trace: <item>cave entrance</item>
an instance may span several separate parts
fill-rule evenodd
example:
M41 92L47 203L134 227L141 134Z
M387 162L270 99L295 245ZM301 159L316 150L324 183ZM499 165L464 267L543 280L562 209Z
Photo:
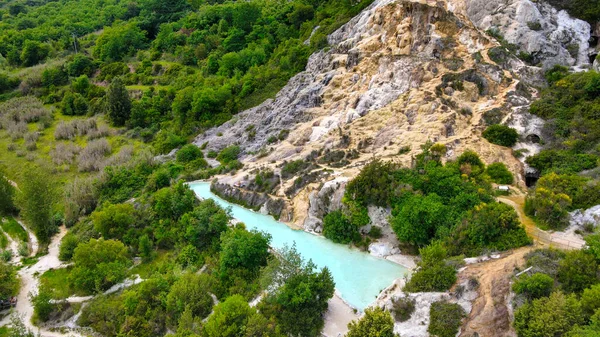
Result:
M540 143L541 139L541 137L535 134L529 134L526 138L527 141L533 143Z
M535 186L535 185L539 179L539 174L537 171L533 170L526 172L525 177L526 186L528 187L532 187Z

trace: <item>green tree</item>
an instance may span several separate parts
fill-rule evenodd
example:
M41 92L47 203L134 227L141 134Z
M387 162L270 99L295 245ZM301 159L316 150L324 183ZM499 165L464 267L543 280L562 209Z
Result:
M585 289L581 295L581 299L580 301L583 312L587 317L591 317L600 307L600 284L595 284L589 288Z
M66 66L69 76L74 77L78 77L84 75L91 76L96 68L92 59L88 57L81 54L76 54L70 62Z
M143 262L148 262L152 260L154 256L153 244L148 235L144 234L139 239L139 241L138 250Z
M43 287L42 286L39 290L38 294L32 297L32 303L34 307L34 318L42 322L45 322L49 320L50 316L56 309L51 302L52 298L52 294L48 290Z
M267 321L255 308L251 308L243 297L239 295L234 295L229 297L223 302L216 306L213 313L209 318L204 326L204 331L207 337L255 337L253 336L275 337L282 336L275 325Z
M481 135L490 142L502 146L511 147L515 145L518 139L518 135L517 130L503 125L496 124L488 127Z
M15 189L11 183L6 176L4 170L0 169L0 214L6 215L15 211L14 199L15 195Z
M529 299L535 299L543 297L549 296L554 286L554 279L546 274L540 273L536 273L531 275L524 274L516 280L513 284L512 288L515 293L525 295Z
M431 194L426 196L418 195L411 196L410 198L395 208L390 222L393 229L400 241L419 246L425 246L433 239L439 229L448 225L448 209L442 202L441 198L435 194Z
M92 222L93 220L95 230L102 234L105 239L122 239L128 231L134 227L136 220L135 216L136 212L132 204L128 203L121 204L108 204L100 210L96 210L91 216Z
M560 261L557 273L557 278L561 285L562 289L566 292L570 292L579 293L592 285L599 283L598 276L598 267L597 263L592 255L580 250L576 250L568 252L564 259Z
M172 326L176 325L185 310L190 310L193 316L204 318L210 314L213 306L213 300L209 292L212 286L212 279L206 274L201 274L185 273L173 284L166 299L166 307L169 321Z
M348 324L348 330L347 337L395 337L399 335L394 334L394 322L390 313L381 308L377 307L375 308L368 308L366 309L363 317L357 321L353 321Z
M262 232L252 231L250 232L242 228L237 228L231 231L221 234L221 250L219 262L219 270L222 280L226 280L231 276L232 271L241 269L249 281L257 277L261 267L266 266L269 252L270 235Z
M73 93L67 92L64 96L62 102L62 114L70 116L76 115L75 116L85 115L88 111L89 106L87 100L81 94L77 93Z
M107 115L112 124L116 126L124 126L131 114L131 101L127 89L120 78L115 78L109 86L106 95L107 99L106 103Z
M6 300L13 296L17 294L20 287L20 283L15 269L10 265L1 261L0 262L0 300Z
M218 250L220 235L228 230L228 223L231 218L229 214L221 208L212 200L209 199L202 202L191 212L184 214L179 221L179 227L185 239L186 240L200 250L211 249Z
M410 292L422 292L445 291L451 288L456 281L456 271L453 266L446 264L447 252L442 243L438 241L434 241L430 245L420 249L421 260L418 264L419 268L411 277L403 290Z
M48 55L50 50L48 46L37 41L30 40L26 40L23 44L23 48L19 58L24 66L29 67L37 64L45 60Z
M74 267L69 277L70 284L76 289L86 293L100 292L106 290L112 286L125 278L127 268L130 264L126 248L120 241L99 239L91 239L89 242L80 244L75 248L73 257Z
M468 211L460 224L452 231L449 246L453 254L458 254L463 253L469 255L475 255L480 254L483 250L493 248L491 249L505 250L522 246L532 243L521 224L517 214L512 207L502 203L496 202L485 204L481 204Z
M265 288L277 284L282 285L268 294L258 309L267 317L274 317L279 324L283 332L290 335L303 337L314 336L319 334L324 325L323 316L328 307L328 301L333 295L335 285L331 274L327 268L323 268L320 272L316 271L316 267L312 261L304 262L294 246L290 248L286 247L279 252L279 257L271 259L263 274L262 282Z
M493 182L500 184L505 184L509 185L513 183L514 179L512 174L503 163L498 162L490 164L486 169L486 172Z
M52 178L44 171L39 168L32 167L26 169L19 185L20 191L17 198L21 214L25 222L33 231L40 242L46 244L50 242L50 238L57 232L57 225L52 221L53 210L53 206L56 199L56 190Z
M151 199L151 204L153 212L158 219L167 219L176 220L183 216L184 214L192 211L197 203L197 199L194 193L187 184L184 184L183 181L179 181L178 183L170 187L164 188L154 193ZM209 205L205 203L202 204L208 207Z
M581 307L575 295L565 295L559 291L553 293L548 297L544 297L525 304L515 311L515 316L514 325L518 335L524 337L535 337L560 336L571 330L574 325L583 323L584 317L583 318Z
M360 240L360 234L357 226L347 219L340 210L328 213L323 220L323 235L334 242L346 244L355 241L355 242Z
M135 22L131 22L126 24L116 24L111 27L106 27L103 32L97 40L93 53L95 57L103 61L120 61L123 57L131 55L137 51L146 47L146 37L144 32L139 28Z

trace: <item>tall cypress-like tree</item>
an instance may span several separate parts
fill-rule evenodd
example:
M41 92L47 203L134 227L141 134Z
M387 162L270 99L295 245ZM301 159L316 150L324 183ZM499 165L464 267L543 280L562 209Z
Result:
M15 209L13 198L14 198L14 193L15 189L14 188L6 177L4 171L0 168L0 214L5 214L13 212Z
M124 126L126 122L129 118L131 113L131 101L129 95L125 86L120 78L115 78L110 85L107 92L107 114L110 121L114 126Z
M46 244L50 242L50 238L57 232L57 227L52 220L52 211L54 202L56 199L55 187L50 176L39 168L30 168L25 173L19 185L20 191L18 195L18 204L21 211L21 215L27 224L34 232L40 242Z

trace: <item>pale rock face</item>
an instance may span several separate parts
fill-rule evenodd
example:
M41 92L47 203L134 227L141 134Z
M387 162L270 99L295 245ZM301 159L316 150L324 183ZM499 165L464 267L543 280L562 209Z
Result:
M518 45L524 50L531 54L542 63L544 68L549 68L556 64L581 67L590 67L589 56L590 49L589 43L591 27L587 22L572 18L564 11L559 11L544 2L533 2L529 0L507 0L502 2L485 0L466 0L466 13L475 25L484 30L497 28L508 42Z
M570 213L571 218L569 223L573 226L578 226L580 227L586 224L593 224L596 228L600 223L600 205L598 205L585 210L577 210Z
M304 222L303 226L306 231L318 233L322 233L322 219L327 213L341 209L341 201L344 194L345 188L348 178L342 177L337 178L326 182L320 190L311 192L309 195L309 203L308 214Z

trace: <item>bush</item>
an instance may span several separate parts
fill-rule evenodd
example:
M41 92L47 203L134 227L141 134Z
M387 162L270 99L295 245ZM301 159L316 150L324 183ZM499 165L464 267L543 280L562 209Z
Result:
M591 317L600 307L600 284L597 284L585 289L581 295L581 304L583 312L587 317Z
M513 183L514 179L512 174L503 163L496 162L498 163L493 163L489 165L486 169L486 174L491 178L493 182L500 184L505 184L509 185Z
M518 139L518 134L516 130L512 128L502 125L496 124L488 127L483 133L483 137L487 139L491 143L507 147L511 147L515 145Z
M390 313L379 307L366 309L363 317L357 321L353 321L348 324L348 330L347 337L400 337L394 333L394 322L391 317Z
M51 293L47 291L44 287L40 287L38 294L32 297L32 301L34 308L34 319L42 322L46 322L50 317L50 315L56 310L51 302Z
M96 293L104 291L125 278L127 268L130 264L127 254L127 250L123 243L114 240L92 239L89 242L80 244L75 248L73 256L74 267L69 277L69 281L74 288L85 293Z
M4 262L0 261L0 280L3 280L0 283L0 299L6 300L18 293L20 287L20 283L15 269L10 265Z
M241 151L240 147L236 145L232 145L223 149L216 157L216 160L220 162L221 164L225 165L238 159L238 157Z
M396 321L403 322L409 320L415 310L415 306L416 302L415 300L408 297L402 297L391 301L393 307L392 311L394 315Z
M78 168L80 172L84 172L97 171L101 170L104 166L104 159L112 150L110 145L106 139L99 139L91 142L82 150L78 158Z
M466 316L462 307L458 304L439 301L431 304L430 311L430 323L427 331L432 335L439 337L452 337L456 336L461 325L461 321Z
M173 284L166 299L166 310L168 314L168 318L172 326L176 326L180 317L186 309L191 311L193 315L202 318L206 318L211 311L213 306L213 300L209 292L211 288L211 278L206 274L201 274L185 273Z
M346 244L352 242L356 242L360 240L360 235L358 231L358 227L351 223L344 215L341 211L333 211L326 215L323 220L323 235L334 242Z
M196 146L193 144L188 144L184 146L177 152L176 161L182 163L188 163L200 158L203 158L203 154L201 150Z
M549 296L554 286L554 282L553 278L545 274L541 273L536 273L530 276L526 274L523 275L516 280L512 287L513 291L518 294L522 294L526 296L530 300L539 298Z
M447 251L440 242L437 241L432 243L428 246L419 250L421 257L421 262L419 262L417 271L413 273L410 279L403 290L410 292L422 292L445 291L451 288L457 279L456 275L456 271L454 267L446 263Z
M59 259L62 261L70 261L73 256L75 248L77 247L80 242L76 235L75 235L70 232L64 236L61 242L59 249Z
M566 292L580 293L585 289L600 282L597 277L598 273L598 266L593 255L592 255L580 250L568 252L563 260L560 261L557 273L557 279L560 283L562 289Z
M525 304L515 311L514 326L516 331L519 336L561 336L573 328L574 325L583 323L584 318L582 314L581 306L574 295L565 296L561 291L552 293L549 297L544 297Z

